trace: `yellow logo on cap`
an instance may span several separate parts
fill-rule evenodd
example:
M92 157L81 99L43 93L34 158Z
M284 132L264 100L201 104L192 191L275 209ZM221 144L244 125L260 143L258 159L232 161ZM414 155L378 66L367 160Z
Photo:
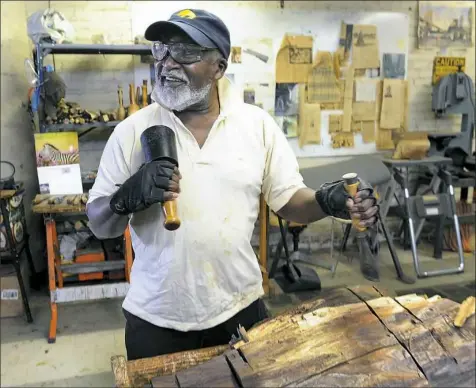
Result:
M193 11L189 10L183 10L179 12L178 11L177 16L184 18L191 19L192 19L196 18L196 14Z

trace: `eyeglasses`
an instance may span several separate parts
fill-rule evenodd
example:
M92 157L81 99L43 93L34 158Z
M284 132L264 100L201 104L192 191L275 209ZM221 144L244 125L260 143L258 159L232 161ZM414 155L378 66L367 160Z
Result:
M168 52L174 61L180 64L189 64L201 61L203 58L203 52L214 50L209 48L204 48L197 45L184 43L177 43L167 44L160 42L154 42L152 45L152 55L157 61L161 61L166 59Z

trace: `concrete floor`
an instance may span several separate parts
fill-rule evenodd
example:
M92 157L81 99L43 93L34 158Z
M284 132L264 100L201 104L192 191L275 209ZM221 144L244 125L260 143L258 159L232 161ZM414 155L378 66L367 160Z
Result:
M58 337L55 344L48 344L46 338L49 322L48 294L36 292L31 295L31 301L34 323L28 325L23 317L1 319L1 386L87 387L112 387L114 383L110 365L110 356L125 354L124 341L124 319L121 309L121 301L117 300L65 305L59 305ZM408 293L416 289L425 289L445 285L462 285L474 282L475 276L475 260L473 254L465 254L465 270L464 274L419 279L415 284L407 285L396 280L391 260L385 245L383 244L381 258L381 280L377 285L399 293ZM333 278L328 270L317 268L324 288L365 284L372 284L361 277L357 258L350 263L344 257L338 267L336 276ZM425 269L446 266L456 266L457 260L455 254L445 252L443 262L431 258L431 247L420 247L421 259ZM266 303L274 315L291 303L298 303L302 299L299 294L280 295ZM405 273L414 275L410 251L398 250ZM329 254L323 251L312 255L312 262L329 262ZM350 251L347 256L354 256L355 252ZM465 292L474 295L474 289Z

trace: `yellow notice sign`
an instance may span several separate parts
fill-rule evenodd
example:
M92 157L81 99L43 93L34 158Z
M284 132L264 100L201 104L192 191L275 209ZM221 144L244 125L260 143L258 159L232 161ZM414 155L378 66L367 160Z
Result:
M465 72L465 57L442 57L438 56L440 57L435 57L434 61L432 81L432 84L436 84L440 78L445 76L449 74L457 72L459 67L461 67L461 71Z

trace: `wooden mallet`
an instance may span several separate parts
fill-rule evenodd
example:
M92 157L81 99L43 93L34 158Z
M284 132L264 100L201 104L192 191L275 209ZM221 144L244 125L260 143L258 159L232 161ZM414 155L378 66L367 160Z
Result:
M169 161L178 168L178 159L176 145L175 134L171 128L161 125L157 125L148 128L143 132L140 138L141 143L145 158L145 162L148 163L153 161L164 160ZM177 204L175 200L165 201L162 206L165 218L164 225L165 229L171 231L178 229L181 223L177 211Z

